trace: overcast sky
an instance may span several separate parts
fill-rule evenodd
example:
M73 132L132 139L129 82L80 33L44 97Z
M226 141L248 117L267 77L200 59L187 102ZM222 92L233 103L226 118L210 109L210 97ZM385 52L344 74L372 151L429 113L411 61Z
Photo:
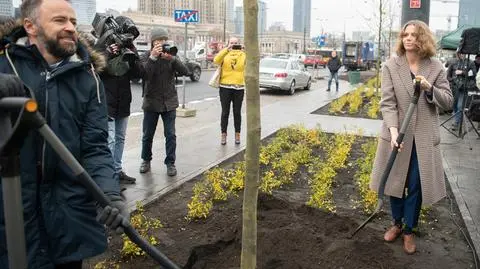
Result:
M378 21L378 18L373 20L368 21L368 18L378 16L378 0L312 0L312 36L319 34L323 26L324 31L329 32L343 32L345 26L347 32L358 30L369 30L375 27L373 21ZM431 0L430 21L430 26L433 31L440 29L448 30L447 16L452 15L451 26L451 30L455 29L457 25L458 4L454 3L443 3L439 0ZM267 4L267 26L272 24L273 22L282 21L287 29L291 30L293 18L293 0L264 0ZM111 8L120 11L124 11L130 8L134 10L137 9L137 0L97 0L97 11L103 12L107 8ZM401 14L400 0L384 0L382 1L394 3L394 10L396 10L395 19L398 28ZM235 6L242 5L243 0L235 0ZM14 4L18 4L21 0L14 0Z

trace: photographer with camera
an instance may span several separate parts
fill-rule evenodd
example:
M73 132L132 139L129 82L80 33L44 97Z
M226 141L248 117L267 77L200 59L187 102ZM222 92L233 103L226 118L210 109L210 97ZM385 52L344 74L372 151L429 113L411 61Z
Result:
M168 39L168 32L162 28L154 28L151 32L151 51L144 54L144 65L145 73L144 78L143 107L144 113L142 147L140 173L144 173L149 172L151 168L152 152L152 144L159 117L161 116L163 123L165 140L166 156L164 163L167 167L167 175L174 176L178 173L175 166L176 138L175 129L176 109L179 105L177 91L175 85L175 74L184 75L189 75L189 70L176 55L177 47L170 47L166 42Z
M452 125L452 130L456 130L460 123L461 117L461 113L463 113L464 102L466 101L467 91L474 89L475 85L475 80L476 68L474 62L469 61L463 53L457 52L457 60L448 67L447 74L447 79L450 83L450 86L454 97L453 112L456 116L455 117L455 121Z
M111 44L106 43L108 39L100 36L95 46L98 51L102 51L108 60L106 70L99 75L104 83L108 108L108 133L109 147L113 156L115 171L118 175L122 191L126 189L121 185L128 184L134 184L136 179L127 175L122 169L122 160L126 130L130 113L130 107L132 99L131 86L130 81L133 79L138 79L143 77L143 66L139 58L133 42L138 32L132 20L123 16L117 16L111 24L116 28L111 30L121 36L130 34L124 29L130 29L131 34L131 38L111 38L109 42L116 42ZM99 29L104 35L109 33L109 29ZM99 18L92 25L97 29L100 27L96 24ZM112 20L111 17L103 19ZM104 40L105 42L99 42Z
M119 233L123 231L122 223L126 224L129 214L116 183L112 157L107 144L107 112L103 85L96 72L103 68L103 56L95 52L87 43L79 38L76 29L76 13L68 0L23 0L20 7L21 19L15 24L6 23L2 25L1 41L6 45L0 54L0 98L21 95L23 89L38 102L38 110L46 120L48 125L85 169L109 199L113 207L100 208L89 192L78 180L77 176L54 151L38 132L29 132L20 150L20 169L25 237L28 257L28 268L59 268L81 269L83 260L103 253L108 245L104 224ZM0 204L0 268L8 268L8 249L6 243L4 206ZM0 192L0 202L4 195Z
M221 66L221 72L219 92L220 100L222 109L221 114L221 145L226 145L228 121L230 113L230 107L233 106L233 112L235 135L235 144L240 144L241 118L241 110L245 92L245 83L244 76L246 60L246 55L244 50L238 39L232 36L229 41L228 46L220 51L214 58L214 64Z

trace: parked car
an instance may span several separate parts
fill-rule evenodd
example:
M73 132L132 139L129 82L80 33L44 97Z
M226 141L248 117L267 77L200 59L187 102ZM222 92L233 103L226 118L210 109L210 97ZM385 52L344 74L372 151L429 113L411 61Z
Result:
M194 60L192 60L188 58L183 57L183 55L178 55L178 56L182 62L186 65L190 72L190 76L189 77L192 82L196 82L200 80L201 74L202 73L201 64L198 62Z
M293 95L297 89L302 89L309 90L311 86L311 75L304 66L299 64L298 59L292 58L266 57L260 60L259 81L260 87L264 88L277 89L287 91L291 95Z
M320 58L317 56L311 55L307 55L304 61L305 68L310 66L315 69L316 69L319 62L320 62Z

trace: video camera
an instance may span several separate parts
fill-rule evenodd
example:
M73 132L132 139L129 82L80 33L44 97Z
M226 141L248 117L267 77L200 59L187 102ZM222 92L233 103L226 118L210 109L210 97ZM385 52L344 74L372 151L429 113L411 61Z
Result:
M108 48L110 45L115 44L119 47L120 53L123 61L132 62L138 59L138 55L128 48L133 46L133 42L139 35L139 31L132 20L123 16L120 24L116 21L112 15L108 15L101 13L96 13L96 14L92 23L93 29L92 34L98 39L97 42L104 45Z

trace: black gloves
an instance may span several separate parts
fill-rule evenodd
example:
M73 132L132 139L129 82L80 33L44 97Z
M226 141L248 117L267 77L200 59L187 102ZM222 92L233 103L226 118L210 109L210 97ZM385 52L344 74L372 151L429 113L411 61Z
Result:
M127 225L130 219L130 215L125 203L123 199L118 195L110 195L109 197L111 201L112 207L107 205L104 209L100 208L97 211L97 221L102 224L107 225L110 229L114 231L118 234L122 234L124 231L123 226Z
M25 96L25 89L23 83L17 76L10 74L6 74L0 73L0 99L6 97L21 97Z

